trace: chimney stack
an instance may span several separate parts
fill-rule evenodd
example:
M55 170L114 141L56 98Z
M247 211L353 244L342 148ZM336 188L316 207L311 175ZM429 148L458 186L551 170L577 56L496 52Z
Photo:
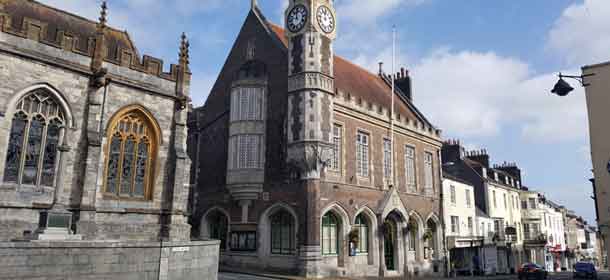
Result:
M406 70L403 66L398 74L397 80L396 81L396 85L409 101L412 101L412 83L408 70Z

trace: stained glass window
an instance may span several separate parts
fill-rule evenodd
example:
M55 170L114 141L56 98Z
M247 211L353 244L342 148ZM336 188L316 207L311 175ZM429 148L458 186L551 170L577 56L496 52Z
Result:
M44 154L42 171L41 184L47 186L53 186L53 182L55 177L55 164L57 161L58 148L59 144L60 130L60 125L55 119L47 128L46 144Z
M4 179L6 182L10 182L17 183L19 176L22 150L25 133L28 120L26 115L21 112L19 112L15 117L13 121L7 153L7 158L5 170Z
M111 140L109 158L107 180L107 186L106 191L111 193L115 193L118 189L118 185L119 177L118 178L119 170L119 164L121 152L121 137L118 133L113 136Z
M24 96L17 104L11 127L4 174L4 181L17 184L53 186L56 175L56 167L58 160L58 150L62 135L62 131L64 124L64 115L55 99L45 89L37 89Z
M144 196L145 192L145 181L144 179L146 175L146 166L148 159L148 143L145 141L141 141L138 146L137 156L136 169L135 183L134 196Z
M107 150L106 180L105 183L105 193L115 197L130 198L151 199L152 178L148 178L152 176L151 169L153 165L154 156L157 135L153 134L153 127L147 115L137 109L129 110L111 122L110 139Z

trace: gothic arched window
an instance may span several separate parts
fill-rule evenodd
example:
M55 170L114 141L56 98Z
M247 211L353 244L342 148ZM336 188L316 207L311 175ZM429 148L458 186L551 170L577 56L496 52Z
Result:
M105 194L118 198L151 199L154 174L153 170L157 149L158 129L148 115L141 110L132 108L132 109L123 110L124 113L120 113L111 121L107 137L108 141L106 153Z
M356 245L356 249L357 253L367 253L368 251L369 237L369 226L368 219L363 215L365 214L361 214L359 215L358 215L355 221L354 229L357 230L358 236L358 241Z
M339 251L339 231L338 233L339 225L339 221L337 217L331 212L329 212L323 216L322 221L322 255L337 255Z
M291 214L285 211L280 211L270 216L271 224L271 254L281 254L286 255L293 254L295 242L294 241L294 223L293 218Z
M37 89L24 96L17 104L12 122L8 145L4 175L5 182L23 185L48 186L53 187L56 176L56 169L58 162L58 151L65 121L63 111L55 99L44 89Z

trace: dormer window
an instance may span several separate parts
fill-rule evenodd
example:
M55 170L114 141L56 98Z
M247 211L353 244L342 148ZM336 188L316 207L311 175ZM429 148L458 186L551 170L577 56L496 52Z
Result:
M499 182L499 174L496 172L494 172L494 180L498 182Z

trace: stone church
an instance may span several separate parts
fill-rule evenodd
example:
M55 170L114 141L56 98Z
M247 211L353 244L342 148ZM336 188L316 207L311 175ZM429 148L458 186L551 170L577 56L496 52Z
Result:
M192 197L192 234L196 237L207 237L221 240L221 264L226 266L278 270L310 277L341 276L439 276L445 269L445 254L440 206L441 177L440 152L442 145L439 130L417 109L408 70L390 75L380 67L379 73L372 73L335 54L333 44L341 38L340 10L336 11L332 0L289 0L283 28L268 21L254 1L227 59L204 106L193 110L189 117L188 153L193 162L191 176L195 191ZM391 93L392 75L396 80L396 91ZM395 114L391 115L392 98L395 98Z
M32 0L0 0L0 132L0 241L36 238L41 228L50 227L61 228L83 240L130 240L147 241L170 240L190 240L190 226L187 222L188 177L190 164L186 151L190 74L188 58L188 43L184 36L181 44L179 62L165 70L163 61L150 56L141 56L128 34L107 25L107 10L104 2L99 22L91 21Z

